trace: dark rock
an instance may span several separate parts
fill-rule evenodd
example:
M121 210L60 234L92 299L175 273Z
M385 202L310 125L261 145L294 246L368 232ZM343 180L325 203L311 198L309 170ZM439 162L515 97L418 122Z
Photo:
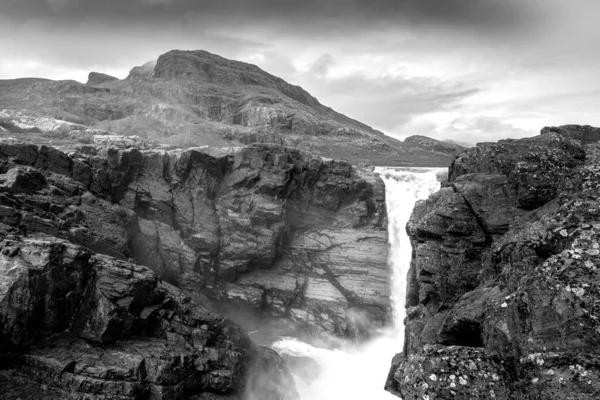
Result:
M450 169L449 185L416 206L408 226L414 250L408 288L405 353L394 358L386 388L406 400L427 398L536 399L591 399L600 396L596 378L600 371L598 352L600 341L596 304L600 302L600 292L596 291L599 230L600 170L598 163L598 145L591 135L596 128L569 126L551 130L538 137L481 144L458 155ZM449 375L463 378L466 384L452 386Z
M506 373L505 368L502 363L487 355L483 350L470 347L464 347L452 346L448 347L427 345L419 353L411 355L407 358L395 358L395 371L386 384L386 389L404 399L455 399L459 400L480 399L510 399L511 391L507 384L510 378Z
M344 162L325 161L297 150L274 145L255 145L231 153L214 149L198 149L166 151L142 151L135 148L99 147L94 151L65 153L48 146L3 145L0 152L7 171L0 183L1 221L22 232L47 234L85 246L98 253L125 260L131 259L151 268L164 280L192 292L202 291L219 303L229 302L235 308L249 309L259 319L281 320L298 334L334 334L352 337L367 335L387 321L389 309L387 257L383 182L370 171L355 168ZM102 340L100 332L93 340Z
M4 170L0 177L0 378L5 396L12 398L137 399L239 399L247 388L260 392L261 399L278 400L296 398L293 380L283 360L273 351L255 347L240 327L208 310L209 280L214 292L221 292L226 278L211 256L229 262L226 254L247 265L241 273L269 267L280 241L269 239L265 244L266 258L255 249L245 250L231 239L224 245L221 234L245 240L255 237L261 240L268 229L282 229L283 223L268 202L284 204L284 197L301 194L302 186L288 192L289 170L276 171L292 156L304 161L305 154L265 146L247 150L238 157L213 151L142 152L137 149L97 148L93 151L65 153L49 146L0 145L0 157ZM216 252L203 252L210 238L204 234L205 215L215 215L218 196L231 196L233 202L245 196L252 200L252 224L232 224L232 231L218 229ZM340 190L339 196L355 195L361 199L370 199L370 183L358 179L345 164L328 168L315 159L318 169L334 176L336 171L360 187L356 192ZM358 213L353 221L357 231L385 217L379 203L374 204L373 214ZM155 240L147 247L160 262L144 256L137 243L138 236ZM209 260L216 269L195 269L202 259ZM271 170L258 185L255 173L261 169ZM155 268L162 276L135 262L141 260ZM188 289L187 294L167 282L168 280ZM234 246L230 253L218 254L218 250ZM311 178L314 186L322 179L317 174ZM217 217L220 224L227 220L227 213ZM329 307L344 307L336 303Z
M552 133L556 133L562 136L577 140L578 140L584 145L592 144L600 140L600 128L596 128L588 125L583 126L579 125L564 125L557 127L544 127L541 131L541 135Z
M124 399L144 397L160 399L176 399L202 392L232 394L242 390L248 363L254 358L252 343L239 327L213 314L172 286L161 282L156 275L144 267L105 256L92 254L87 249L57 240L48 241L25 239L19 241L7 240L0 243L0 329L0 343L6 362L16 375L22 374L59 392Z
M510 188L516 192L517 204L519 208L526 210L533 210L556 197L558 188L571 169L583 164L585 157L585 152L580 142L554 133L519 140L502 140L497 143L480 143L474 148L468 149L457 157L450 168L449 181L453 182L461 175L477 173L490 175L499 174L506 176Z
M26 167L19 167L9 170L1 179L4 187L14 193L32 194L45 187L46 185L46 180L44 176L36 170Z

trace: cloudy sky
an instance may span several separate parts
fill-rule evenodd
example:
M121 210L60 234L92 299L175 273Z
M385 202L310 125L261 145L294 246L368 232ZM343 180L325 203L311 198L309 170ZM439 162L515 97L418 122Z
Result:
M203 49L226 57L254 63L269 72L306 89L324 104L398 138L417 134L469 143L535 135L543 126L573 123L600 125L600 26L597 22L600 2L594 0L204 0L0 0L0 79L29 76L86 81L89 71L99 71L123 78L133 66L142 64L171 49Z

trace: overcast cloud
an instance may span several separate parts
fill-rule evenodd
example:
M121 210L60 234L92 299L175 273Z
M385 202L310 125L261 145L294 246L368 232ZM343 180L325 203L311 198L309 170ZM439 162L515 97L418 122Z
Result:
M254 63L269 72L306 89L324 104L398 138L416 134L469 143L535 135L543 126L573 123L600 125L600 113L595 109L600 99L600 52L600 31L596 19L600 6L596 0L363 0L307 0L301 1L261 0L0 0L0 79L28 76L85 81L90 70L124 77L133 66L142 64L171 49L204 49L222 56Z

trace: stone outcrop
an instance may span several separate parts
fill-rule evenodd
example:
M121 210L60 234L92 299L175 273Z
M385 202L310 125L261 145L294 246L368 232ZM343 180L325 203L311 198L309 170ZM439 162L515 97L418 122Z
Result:
M503 140L497 143L481 143L457 156L449 170L449 181L427 200L417 204L407 227L414 250L408 281L405 351L394 358L386 388L404 399L554 399L591 400L599 397L600 347L598 272L600 252L597 239L600 234L599 186L600 178L598 130L590 127L564 126L556 128L545 128L540 136L518 140Z
M243 324L253 315L261 328L271 329L267 321L296 334L332 334L349 337L366 335L386 322L389 312L386 220L383 182L370 171L355 168L345 162L327 161L296 150L274 145L257 145L233 151L215 149L157 150L80 145L64 152L51 147L9 142L0 145L0 219L8 234L44 234L84 246L97 253L148 266L164 280L191 293L205 293L225 311L244 316Z
M103 73L95 72L90 72L88 78L86 85L94 86L95 85L100 85L104 83L118 81L119 79L115 77Z

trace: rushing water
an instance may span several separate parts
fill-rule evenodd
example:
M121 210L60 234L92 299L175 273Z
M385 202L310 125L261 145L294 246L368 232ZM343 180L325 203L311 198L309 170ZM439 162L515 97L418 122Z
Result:
M392 289L393 325L382 335L362 345L349 345L333 350L318 348L294 339L283 338L272 346L282 354L312 358L320 366L320 373L314 380L307 382L295 375L300 400L393 400L398 398L382 390L393 355L402 350L404 339L403 321L405 316L404 306L406 287L406 279L411 257L411 246L405 231L405 227L416 201L427 197L441 186L437 177L445 174L445 169L435 168L377 168L376 171L384 180L386 188L386 204L388 215L388 226L389 244L388 261L392 274Z

